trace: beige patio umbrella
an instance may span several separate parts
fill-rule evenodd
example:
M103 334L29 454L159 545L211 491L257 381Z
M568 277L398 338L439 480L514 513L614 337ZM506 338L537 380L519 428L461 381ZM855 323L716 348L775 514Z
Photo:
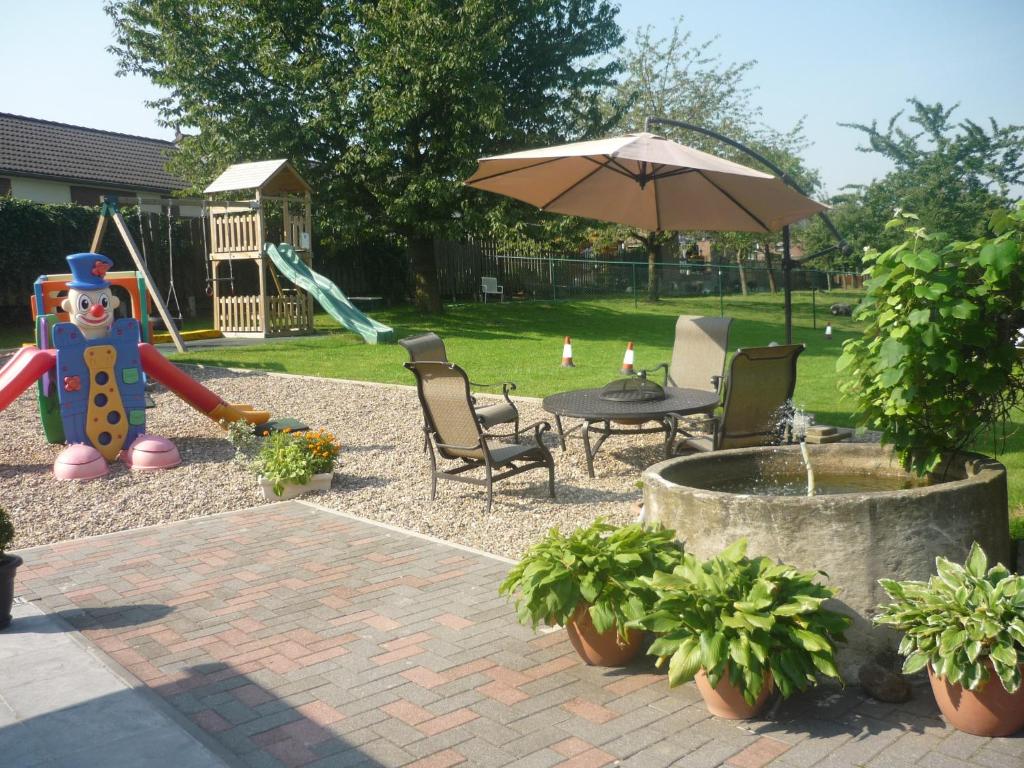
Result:
M480 159L476 172L464 182L470 186L515 198L552 212L614 222L650 231L686 230L770 232L829 208L795 191L777 177L680 144L651 133L641 133L525 151Z

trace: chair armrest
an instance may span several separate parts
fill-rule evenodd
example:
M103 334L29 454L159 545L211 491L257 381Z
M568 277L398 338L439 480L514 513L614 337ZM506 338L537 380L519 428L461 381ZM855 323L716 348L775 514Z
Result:
M541 420L519 428L519 434L525 433L533 429L535 433L534 437L540 444L540 437L545 431L549 431L551 428L550 422ZM516 433L498 433L489 431L484 433L483 437L510 438L516 438Z
M660 369L664 369L664 386L667 386L668 370L668 364L663 362L664 363L660 363L653 368L647 370L647 374L652 374Z
M469 381L470 386L477 388L487 388L502 387L502 393L506 400L510 399L508 393L517 389L516 383L511 382L482 383Z

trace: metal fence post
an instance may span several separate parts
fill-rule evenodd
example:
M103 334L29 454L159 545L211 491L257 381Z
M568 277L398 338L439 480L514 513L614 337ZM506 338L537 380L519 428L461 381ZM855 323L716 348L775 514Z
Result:
M720 316L724 316L724 307L723 284L723 280L722 269L720 266L718 269L718 288L720 303Z
M631 263L632 277L632 290L634 301L634 309L638 309L637 285L636 262Z
M812 329L816 329L816 285L812 284Z
M555 278L553 256L549 254L549 280L551 284L552 296L553 301L557 301L557 294L555 282Z

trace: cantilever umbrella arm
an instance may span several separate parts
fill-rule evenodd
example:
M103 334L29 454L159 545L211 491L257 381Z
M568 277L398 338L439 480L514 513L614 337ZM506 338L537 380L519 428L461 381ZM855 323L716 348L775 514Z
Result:
M644 130L649 133L652 124L661 124L693 131L710 137L741 151L761 163L774 173L786 184L802 195L807 196L794 179L776 164L757 151L737 141L710 129L673 119L647 116L644 123ZM783 261L784 279L786 344L792 344L791 270L792 264L790 253L790 230L787 224L783 229ZM847 254L851 249L828 215L820 211L817 214L825 226L838 242L840 250Z

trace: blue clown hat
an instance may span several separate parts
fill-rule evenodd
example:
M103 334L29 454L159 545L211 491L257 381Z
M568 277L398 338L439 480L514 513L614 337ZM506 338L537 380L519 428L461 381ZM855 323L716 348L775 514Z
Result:
M66 257L73 279L67 283L69 288L81 290L95 290L110 286L109 282L105 278L106 272L113 266L113 262L106 256L95 253L77 253Z

